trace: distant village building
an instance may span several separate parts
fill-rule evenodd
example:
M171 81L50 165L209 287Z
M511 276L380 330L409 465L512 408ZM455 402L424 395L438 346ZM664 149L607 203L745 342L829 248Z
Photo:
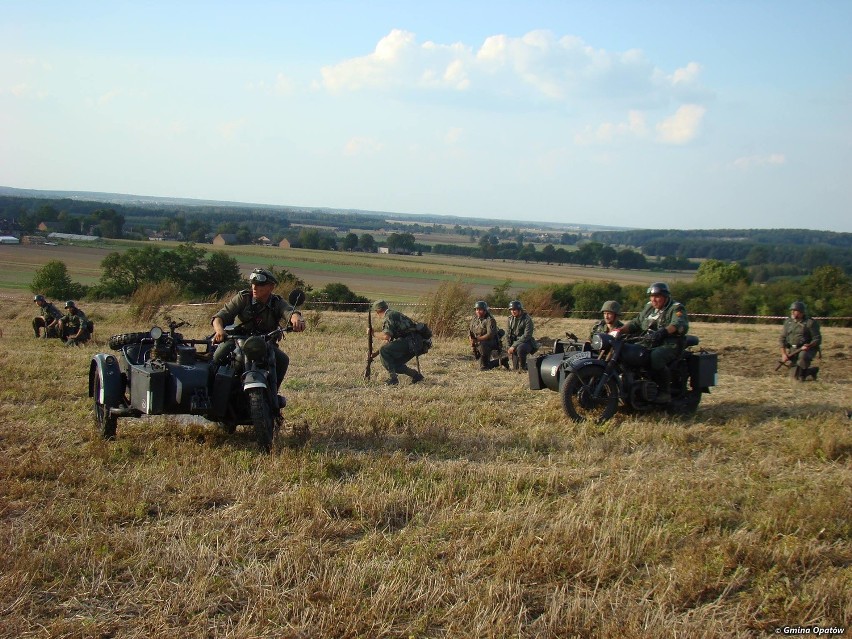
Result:
M2 235L0 238L0 244L19 244L20 240L14 236Z
M82 241L87 242L100 240L100 236L76 234L62 233L53 232L48 234L47 238L71 241Z
M376 251L380 254L389 254L389 252L390 252L388 247L378 247L378 251Z
M212 244L217 246L234 245L238 244L237 240L237 236L234 234L222 234L220 233L213 238Z
M255 243L259 245L266 246L271 246L272 242L269 238L265 236L261 236L255 240Z
M283 238L278 244L279 247L288 249L292 247L291 246L290 242L287 238Z

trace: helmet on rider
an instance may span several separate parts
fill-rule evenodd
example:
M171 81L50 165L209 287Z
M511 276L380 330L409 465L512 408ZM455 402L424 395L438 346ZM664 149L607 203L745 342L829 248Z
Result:
M64 308L67 309L72 308L76 308L75 302L73 300L69 300L65 302Z
M265 284L269 282L276 285L278 281L274 275L268 270L261 268L255 268L251 273L249 277L249 282L252 284Z
M652 283L647 290L647 295L663 295L667 297L671 295L668 287L666 283L660 282Z
M804 313L806 312L806 308L805 304L801 301L794 301L790 306L789 310L791 311L795 310Z
M479 300L481 301L477 301L474 305L474 310L482 310L487 312L488 311L488 307L487 302Z
M605 302L602 306L600 312L611 312L617 315L621 314L620 313L620 305L617 301L611 300Z
M35 294L37 295L34 295L33 301L37 303L40 302L45 302L46 300L44 296L39 294Z
M514 300L510 302L508 306L509 310L523 310L523 308L522 303L518 300Z

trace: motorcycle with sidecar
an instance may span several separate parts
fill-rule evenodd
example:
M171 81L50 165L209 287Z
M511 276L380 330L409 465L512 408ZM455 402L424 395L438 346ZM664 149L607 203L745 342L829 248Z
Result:
M186 339L177 330L187 323L169 320L167 332L155 325L150 331L116 335L109 339L109 346L118 354L100 353L93 356L90 363L88 387L93 403L96 425L103 439L115 439L118 419L157 415L195 415L218 424L232 434L238 425L251 425L260 449L268 453L282 422L281 410L285 403L277 394L277 379L274 347L291 328L289 315L284 325L267 334L246 334L242 326L226 326L226 341L233 341L223 361L215 361L212 335L202 339ZM305 294L297 289L290 293L288 300L294 309L304 302Z
M672 414L688 415L696 411L703 395L717 384L717 354L694 349L699 343L699 337L689 335L684 338L683 348L676 359L668 365L671 379L670 401L663 403L656 401L660 391L650 368L650 350L642 337L625 339L625 334L600 333L584 343L569 333L568 339L556 341L552 354L540 355L529 368L529 384L532 391L547 388L560 394L563 412L575 422L592 421L601 423L611 418L621 406L626 410L644 411L662 409Z

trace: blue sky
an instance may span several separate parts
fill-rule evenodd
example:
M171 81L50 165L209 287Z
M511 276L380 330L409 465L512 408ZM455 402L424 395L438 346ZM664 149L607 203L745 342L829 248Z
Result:
M287 205L659 228L805 228L852 232L852 37L852 1L579 2L563 1L471 2L37 2L0 0L0 185L22 188L96 191Z

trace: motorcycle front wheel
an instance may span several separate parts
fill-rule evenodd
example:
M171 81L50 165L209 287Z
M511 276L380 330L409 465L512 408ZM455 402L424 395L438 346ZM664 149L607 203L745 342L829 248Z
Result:
M261 450L266 453L271 451L272 442L275 430L275 421L265 396L266 392L263 388L254 388L247 391L249 400L250 413L255 432L256 439Z
M604 372L601 367L589 367L570 373L560 388L560 393L563 409L567 416L576 422L592 421L597 423L601 423L611 418L617 410L619 398L618 387L614 379L610 378L597 397L592 396Z
M94 414L96 427L104 440L113 440L116 438L117 423L117 417L111 415L108 407L99 402L101 391L101 382L100 375L95 375L94 394Z

